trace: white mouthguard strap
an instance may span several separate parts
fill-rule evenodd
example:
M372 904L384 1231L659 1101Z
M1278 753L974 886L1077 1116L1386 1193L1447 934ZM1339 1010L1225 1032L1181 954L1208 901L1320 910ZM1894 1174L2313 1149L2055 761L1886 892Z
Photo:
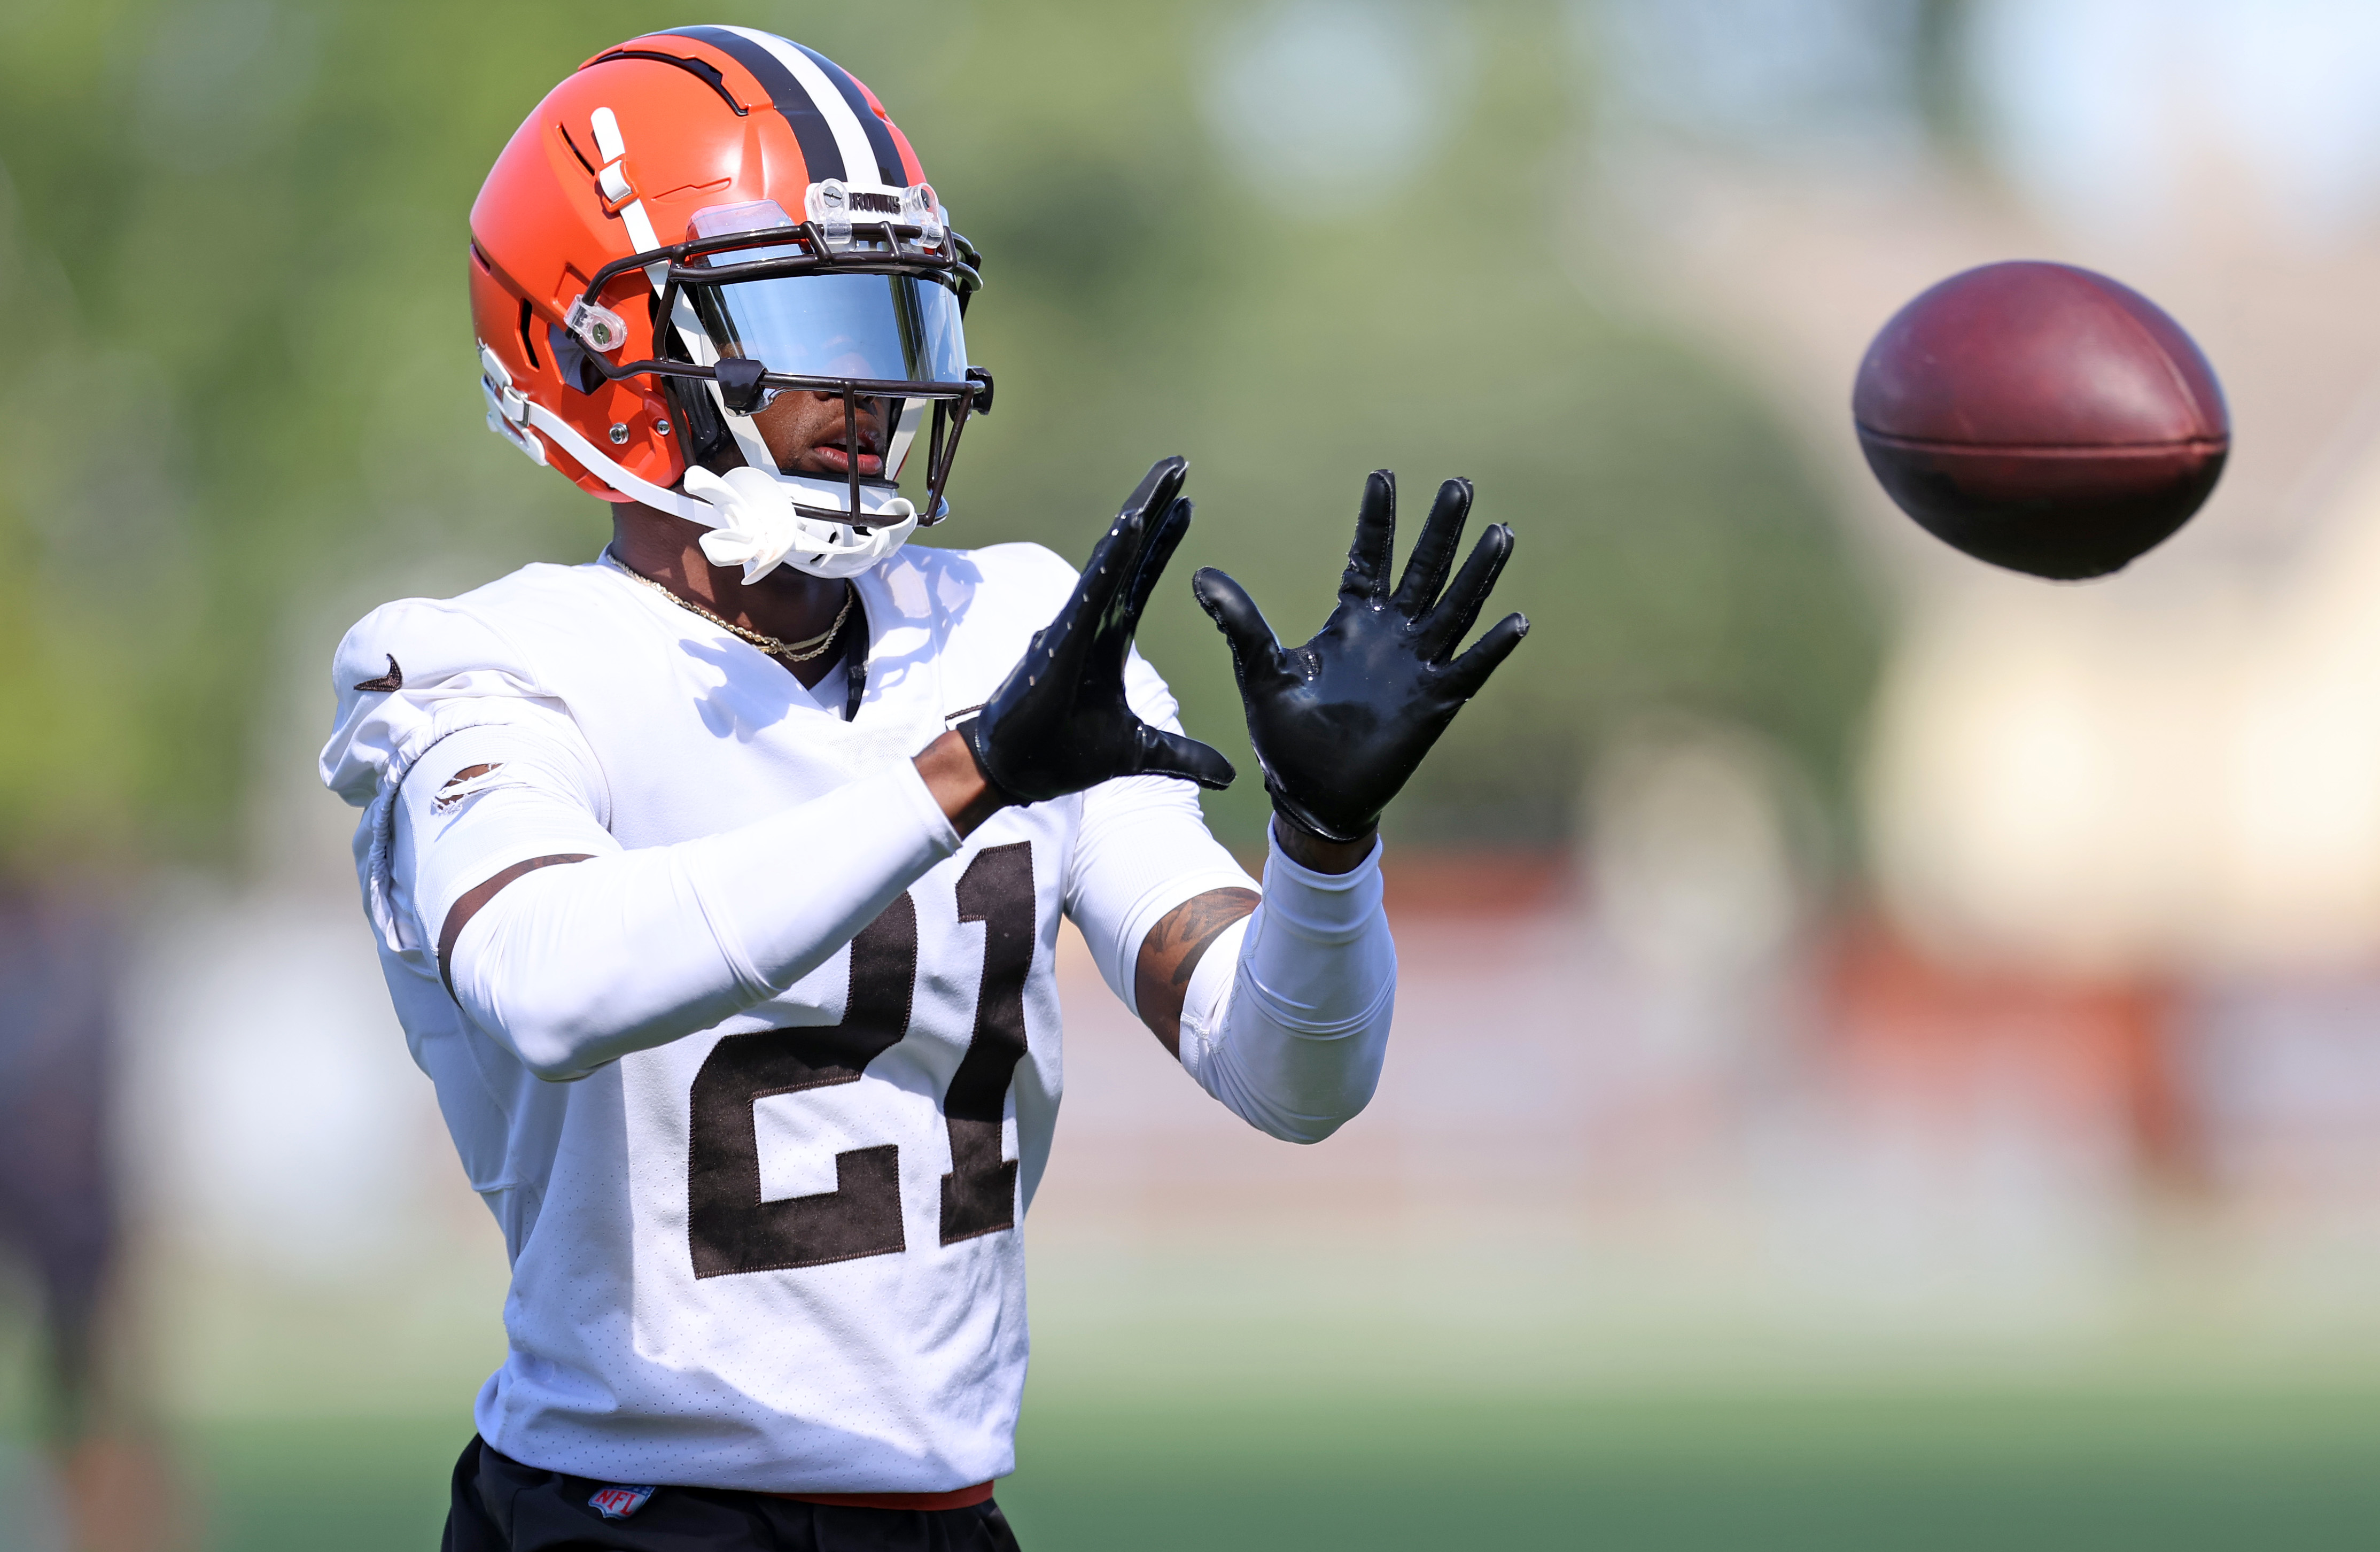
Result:
M797 503L842 508L849 494L846 484L747 467L731 470L723 477L698 467L687 470L685 495L652 484L625 468L555 414L513 387L508 370L492 350L480 346L484 389L491 427L540 465L547 462L544 447L526 432L533 428L615 490L649 505L715 530L701 541L713 564L743 566L747 585L783 564L826 577L846 577L865 571L899 550L917 526L917 514L905 497L862 486L861 528L848 520L808 515L797 510Z

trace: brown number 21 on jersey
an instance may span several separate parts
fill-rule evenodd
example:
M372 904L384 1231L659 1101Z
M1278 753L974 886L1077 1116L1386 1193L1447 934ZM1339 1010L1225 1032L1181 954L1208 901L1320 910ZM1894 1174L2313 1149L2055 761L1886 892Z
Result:
M905 1251L906 1245L899 1182L899 1146L888 1144L838 1153L835 1191L773 1201L761 1200L755 1103L771 1096L856 1082L870 1061L905 1037L918 964L917 918L914 901L905 891L852 940L847 1012L837 1025L787 1028L723 1037L705 1060L691 1086L688 1241L697 1278L807 1267ZM941 1179L941 1243L946 1244L1014 1226L1017 1163L1002 1159L1002 1121L1014 1068L1026 1053L1023 999L1038 928L1030 843L1017 843L979 852L955 886L960 921L985 925L983 973L972 1037L942 1100L953 1169Z

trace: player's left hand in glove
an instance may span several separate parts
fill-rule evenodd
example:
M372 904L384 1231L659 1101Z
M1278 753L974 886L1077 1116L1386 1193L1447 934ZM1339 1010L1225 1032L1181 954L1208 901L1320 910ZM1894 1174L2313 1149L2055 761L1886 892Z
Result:
M976 717L958 728L987 782L1004 802L1027 805L1078 792L1112 778L1138 775L1176 776L1216 790L1229 785L1236 773L1224 755L1202 743L1148 726L1125 702L1124 664L1138 620L1160 576L1191 523L1193 503L1178 497L1187 463L1177 455L1161 461L1143 479L1091 555L1074 592L1049 626L1035 635L1024 657Z
M1488 527L1441 598L1472 501L1470 482L1454 479L1442 485L1400 583L1390 592L1395 519L1394 475L1378 470L1369 479L1337 607L1320 632L1300 649L1284 649L1245 591L1223 572L1204 567L1194 576L1194 594L1230 641L1251 738L1278 814L1317 837L1345 844L1368 840L1382 812L1459 710L1524 637L1529 624L1519 612L1505 616L1458 658L1452 653L1485 605L1515 542L1510 527Z

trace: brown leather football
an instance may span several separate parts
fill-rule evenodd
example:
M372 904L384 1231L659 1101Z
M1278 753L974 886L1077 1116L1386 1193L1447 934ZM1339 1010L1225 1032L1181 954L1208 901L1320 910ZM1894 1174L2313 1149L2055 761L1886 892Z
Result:
M2089 270L2048 262L2010 261L1967 270L1928 289L1895 314L1872 343L1859 370L1853 398L1854 420L1867 462L1894 502L1929 531L1971 556L2056 580L2088 578L2115 571L2176 532L2214 490L2229 449L2229 424L2221 389L2206 358L2175 321L2133 290Z

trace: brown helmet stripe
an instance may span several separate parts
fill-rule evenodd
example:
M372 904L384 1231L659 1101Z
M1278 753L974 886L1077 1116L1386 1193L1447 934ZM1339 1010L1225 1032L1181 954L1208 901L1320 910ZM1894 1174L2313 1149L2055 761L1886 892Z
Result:
M878 167L879 181L887 188L901 188L908 183L900 153L888 127L853 77L824 55L795 40L786 40L816 64L848 105L866 133Z
M794 132L799 145L808 180L814 183L828 179L849 180L834 133L806 89L768 49L726 28L697 26L671 30L665 35L685 37L708 45L732 57L750 74ZM801 212L791 212L797 221Z

